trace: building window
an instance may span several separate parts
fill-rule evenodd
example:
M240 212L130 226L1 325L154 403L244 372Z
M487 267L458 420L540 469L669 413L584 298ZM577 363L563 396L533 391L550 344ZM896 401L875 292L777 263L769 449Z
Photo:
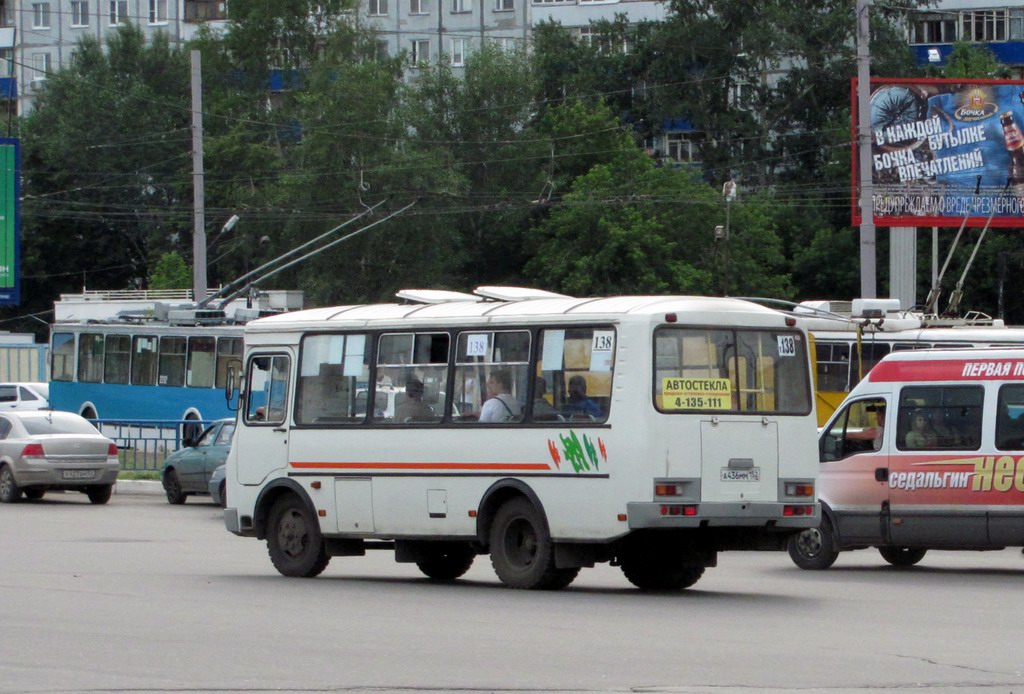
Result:
M971 42L982 42L1005 41L1007 33L1007 17L1006 10L979 10L962 12L962 39Z
M924 13L911 24L911 44L954 43L957 39L957 24L956 15L941 13Z
M417 15L428 14L426 0L410 0L409 13L411 15Z
M428 63L430 59L430 44L429 40L423 39L412 40L412 62L414 66L424 63Z
M469 0L452 0L452 13L467 13L471 12L471 8Z
M128 0L110 0L109 9L109 19L111 25L118 25L128 21Z
M459 67L464 66L466 45L466 39L451 39L450 44L450 49L451 65L454 67Z
M168 13L167 0L149 0L149 24L160 24L167 23L168 19Z
M43 53L37 53L32 56L33 77L33 81L45 80L51 72L51 54L47 52Z
M388 0L369 0L369 16L386 16L388 13Z
M677 162L691 162L695 160L695 155L697 151L696 143L689 139L687 133L666 133L665 138L667 156L669 160Z
M73 0L71 3L71 23L72 27L84 27L89 26L89 4L87 0Z
M490 38L492 45L505 52L512 52L517 48L516 38L498 37L496 38Z
M495 11L512 11L515 9L514 4L514 0L495 0Z
M33 28L50 28L50 2L32 3L33 17Z
M1009 9L1009 27L1008 38L1012 41L1019 41L1024 40L1024 9Z

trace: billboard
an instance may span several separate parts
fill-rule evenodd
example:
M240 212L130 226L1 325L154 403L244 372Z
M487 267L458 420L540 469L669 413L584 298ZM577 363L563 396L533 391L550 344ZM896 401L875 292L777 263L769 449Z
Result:
M17 305L20 301L20 214L19 191L20 169L20 150L19 139L0 138L0 305Z
M983 227L991 217L993 227L1024 227L1024 81L990 80L874 78L870 82L873 199L874 221L879 226L959 226L967 216L969 226ZM858 155L853 147L853 225L860 225ZM855 143L858 130L855 78L852 95Z

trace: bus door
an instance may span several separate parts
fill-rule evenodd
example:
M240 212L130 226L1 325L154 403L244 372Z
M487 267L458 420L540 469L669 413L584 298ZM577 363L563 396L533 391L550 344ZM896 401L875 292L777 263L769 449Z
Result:
M819 440L819 497L833 512L832 517L837 534L845 544L874 544L884 540L887 531L885 511L889 501L888 476L888 451L891 445L886 427L886 398L873 397L847 403L841 412L821 434Z
M900 392L896 428L889 464L890 542L896 546L966 547L988 545L988 522L991 499L977 493L974 479L979 462L992 454L982 446L982 416L985 388L980 384L979 383L905 385Z
M290 382L292 356L288 351L262 354L254 354L249 357L244 385L244 408L242 412L242 426L246 428L244 434L235 437L234 445L239 447L236 458L243 463L238 466L238 481L242 484L259 484L270 472L287 467L288 457Z

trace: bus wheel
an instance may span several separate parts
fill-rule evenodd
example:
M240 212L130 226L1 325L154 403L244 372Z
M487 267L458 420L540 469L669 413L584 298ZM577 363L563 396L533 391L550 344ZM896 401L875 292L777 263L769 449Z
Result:
M648 556L638 556L631 558L623 558L621 562L621 570L629 582L639 589L646 591L678 591L692 586L700 579L705 571L705 567L700 566L682 565L671 558L655 558Z
M22 491L14 479L12 471L6 464L0 467L0 502L5 503L15 503L21 499Z
M838 557L838 552L834 548L834 536L831 521L823 514L819 528L809 528L791 536L788 542L788 551L791 558L798 567L808 570L822 570L830 568Z
M459 578L467 572L474 562L475 554L468 546L447 546L430 550L424 558L416 562L419 569L426 576L437 581L449 581Z
M29 488L22 491L28 500L33 501L41 500L44 496L46 490L37 488Z
M291 493L276 501L270 513L267 537L268 551L273 565L282 575L292 577L311 578L320 574L328 565L330 558L327 554L317 521L298 497Z
M553 546L540 515L534 505L524 498L520 497L506 502L498 510L490 534L490 555L492 565L499 579L508 587L519 589L557 590L566 587L576 578L579 568L559 569L555 568Z
M882 558L892 566L903 568L910 567L920 562L928 550L920 548L899 547L887 546L878 548Z
M90 487L84 490L90 502L95 505L100 505L105 504L111 499L113 485L101 485L99 486Z
M175 505L185 504L188 494L183 492L178 476L175 470L172 468L167 470L164 476L163 483L168 503Z

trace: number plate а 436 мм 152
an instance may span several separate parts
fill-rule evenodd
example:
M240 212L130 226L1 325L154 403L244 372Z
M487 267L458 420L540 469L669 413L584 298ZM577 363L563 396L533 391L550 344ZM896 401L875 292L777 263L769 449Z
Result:
M756 482L760 481L760 468L756 467L750 468L721 468L721 481L741 481Z

